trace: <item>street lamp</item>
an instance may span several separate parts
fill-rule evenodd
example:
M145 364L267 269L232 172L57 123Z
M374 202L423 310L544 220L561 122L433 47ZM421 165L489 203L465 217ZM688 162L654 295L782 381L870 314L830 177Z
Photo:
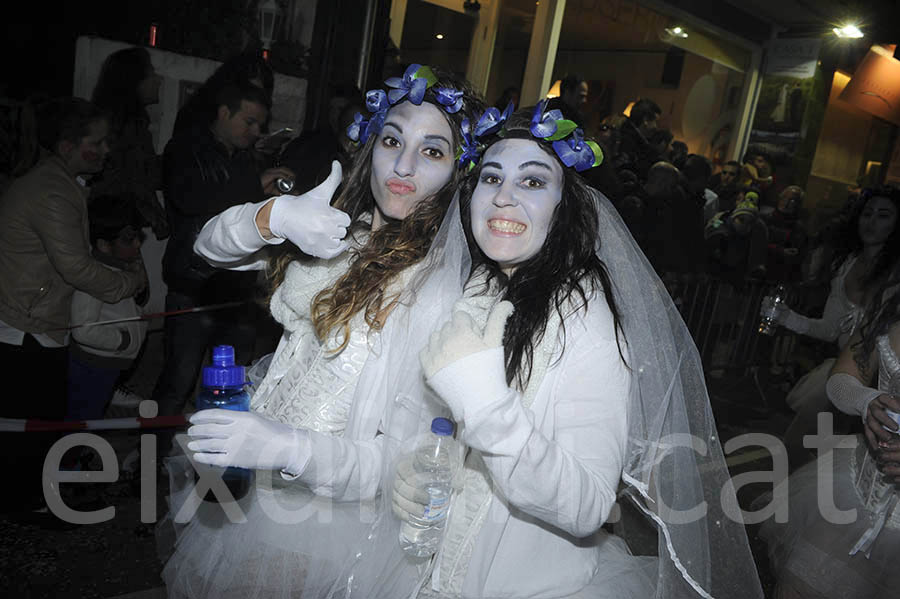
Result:
M260 28L260 38L264 50L269 50L275 36L279 19L282 13L281 9L275 0L263 0L258 7L258 16Z

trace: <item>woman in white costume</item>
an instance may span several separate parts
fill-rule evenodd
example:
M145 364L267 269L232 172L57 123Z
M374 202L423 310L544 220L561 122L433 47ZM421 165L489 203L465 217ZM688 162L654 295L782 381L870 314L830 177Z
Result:
M847 225L842 246L834 262L836 269L821 318L810 318L787 308L776 315L776 322L796 333L806 335L825 341L837 342L839 352L844 349L860 323L867 294L871 296L882 282L900 251L900 229L897 225L900 208L900 193L890 188L869 188L864 191L859 207ZM835 358L829 358L798 381L786 398L787 403L798 413L784 434L784 442L788 450L792 469L810 460L808 452L802 445L803 435L814 433L818 413L827 410L828 402L825 387L828 376L835 362ZM769 305L765 298L761 307L761 313L765 313Z
M270 264L258 251L287 239L318 260L281 256L270 269L275 284L269 307L285 331L264 377L256 386L249 413L208 410L193 415L189 446L197 463L256 469L257 487L237 504L202 504L181 533L163 574L171 597L323 597L347 594L341 573L358 558L358 547L379 514L376 498L381 482L384 439L390 433L385 414L389 399L414 389L421 376L416 353L425 340L408 325L414 319L434 324L460 294L468 269L468 254L460 241L452 246L463 251L450 255L447 240L462 235L453 198L460 174L456 159L461 121L484 106L466 82L439 70L412 64L401 77L386 80L388 89L367 92L368 121L359 115L347 133L361 143L353 167L332 206L331 199L342 178L338 162L324 184L300 196L281 196L271 201L234 207L205 223L194 249L214 265L242 269L262 269ZM175 521L186 521L198 502L188 492L173 493Z
M433 334L421 358L428 383L452 413L468 453L453 496L442 543L433 559L424 565L418 597L591 598L762 597L742 525L724 514L720 497L734 500L709 407L696 349L665 289L605 197L588 187L578 173L600 163L603 152L557 110L543 113L543 104L512 115L497 136L463 137L476 165L461 190L461 210L473 258L473 273L450 321ZM633 499L659 527L659 558L633 556L624 541L601 527L612 521L619 492ZM415 489L408 469L398 466L391 496L397 519L422 518L429 497ZM691 434L700 445L691 450Z
M893 273L868 307L858 330L837 360L826 387L829 400L843 412L862 418L864 435L833 438L833 451L821 450L818 460L803 467L787 479L787 494L778 507L787 507L787 522L766 521L760 535L769 543L769 554L778 579L775 596L784 599L858 599L894 597L900 587L900 574L896 562L900 544L900 513L897 484L900 479L900 441L897 424L886 411L900 412L900 289L895 265Z

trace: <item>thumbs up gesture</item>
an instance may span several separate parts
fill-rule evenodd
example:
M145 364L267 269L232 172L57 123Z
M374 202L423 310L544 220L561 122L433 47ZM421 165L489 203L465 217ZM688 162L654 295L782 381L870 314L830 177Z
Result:
M304 252L319 258L331 258L340 254L346 250L348 244L344 239L351 221L349 215L342 211L331 207L330 201L342 178L342 167L338 161L333 161L330 176L321 184L301 196L289 195L278 196L273 200L269 220L268 227L273 235L290 240Z
M513 305L507 301L502 301L493 307L488 317L484 330L480 332L471 317L463 312L455 312L450 321L431 335L429 342L419 355L427 381L452 411L455 421L465 420L465 413L496 400L509 391L506 380L503 344L503 337L506 321L513 310Z

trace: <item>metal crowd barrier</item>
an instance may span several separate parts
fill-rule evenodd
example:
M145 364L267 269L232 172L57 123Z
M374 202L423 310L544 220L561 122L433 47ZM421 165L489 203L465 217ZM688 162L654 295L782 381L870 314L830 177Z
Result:
M669 286L670 292L699 350L706 373L722 370L731 375L744 376L765 368L775 372L787 365L791 358L796 342L795 334L782 327L777 327L774 337L759 334L760 307L763 297L771 292L774 287L773 283L760 281L744 281L739 283L713 278L706 278L688 282L682 282ZM788 297L788 305L794 305L793 298Z

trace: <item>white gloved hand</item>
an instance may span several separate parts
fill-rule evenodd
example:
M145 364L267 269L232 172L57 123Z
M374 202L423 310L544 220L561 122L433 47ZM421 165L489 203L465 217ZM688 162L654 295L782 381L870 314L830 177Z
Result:
M496 400L509 390L506 380L503 346L503 337L506 320L513 311L513 304L503 300L494 307L488 317L483 333L479 333L473 319L465 312L455 312L448 323L432 334L427 346L420 355L424 373L429 383L448 406L457 422L464 420L467 407L471 410Z
M301 475L310 458L309 441L304 430L295 429L283 423L266 418L260 414L222 409L209 409L196 412L190 419L192 425L186 433L193 439L188 443L188 449L195 452L194 460L201 463L224 467L237 467L261 470L279 470L293 476Z
M421 522L425 517L425 512L430 503L430 497L425 490L417 486L416 479L417 474L413 466L413 455L407 454L400 457L397 464L392 493L392 511L403 522Z
M333 161L330 175L322 184L299 196L291 195L284 195L274 198L269 218L269 229L273 235L290 240L304 252L319 258L331 258L340 254L346 250L348 244L344 239L351 221L349 215L342 211L331 207L330 201L342 178L342 167L338 161Z

